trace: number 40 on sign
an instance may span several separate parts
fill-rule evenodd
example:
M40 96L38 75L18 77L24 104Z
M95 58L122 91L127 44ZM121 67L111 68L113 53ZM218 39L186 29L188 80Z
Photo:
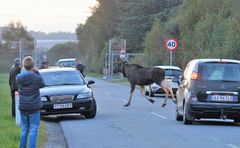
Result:
M178 47L178 42L176 38L167 38L169 39L165 40L164 45L165 46L167 50L171 51L175 51Z

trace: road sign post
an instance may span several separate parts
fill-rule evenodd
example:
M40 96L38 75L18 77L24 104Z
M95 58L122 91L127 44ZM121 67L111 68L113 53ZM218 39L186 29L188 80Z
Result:
M170 62L169 60L170 66L172 66L172 52L176 50L178 47L178 42L176 38L167 38L169 39L165 40L164 44L165 48L169 51L170 54L169 55Z

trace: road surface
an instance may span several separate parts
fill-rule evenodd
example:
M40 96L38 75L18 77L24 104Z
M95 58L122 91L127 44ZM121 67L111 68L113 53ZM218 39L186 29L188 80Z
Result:
M240 127L233 124L231 120L226 121L218 120L205 120L194 122L193 125L185 125L181 122L175 120L175 107L172 101L168 100L167 106L163 108L161 106L164 99L159 97L154 98L156 104L152 104L140 95L139 89L136 89L133 96L131 107L123 107L127 100L129 95L130 87L127 85L112 83L97 79L94 79L96 83L92 85L98 109L97 116L93 119L85 119L82 117L68 117L67 120L63 120L60 122L69 148L150 148L240 148Z

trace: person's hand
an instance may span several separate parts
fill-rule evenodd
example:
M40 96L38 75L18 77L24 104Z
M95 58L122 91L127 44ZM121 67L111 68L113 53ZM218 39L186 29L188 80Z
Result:
M34 73L39 74L37 67L34 67L32 70Z

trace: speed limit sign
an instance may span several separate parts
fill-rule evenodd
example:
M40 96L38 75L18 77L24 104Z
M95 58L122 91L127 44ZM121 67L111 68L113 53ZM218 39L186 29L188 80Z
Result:
M167 49L167 50L171 51L175 51L178 47L178 42L176 38L167 38L169 39L165 40L164 45Z

